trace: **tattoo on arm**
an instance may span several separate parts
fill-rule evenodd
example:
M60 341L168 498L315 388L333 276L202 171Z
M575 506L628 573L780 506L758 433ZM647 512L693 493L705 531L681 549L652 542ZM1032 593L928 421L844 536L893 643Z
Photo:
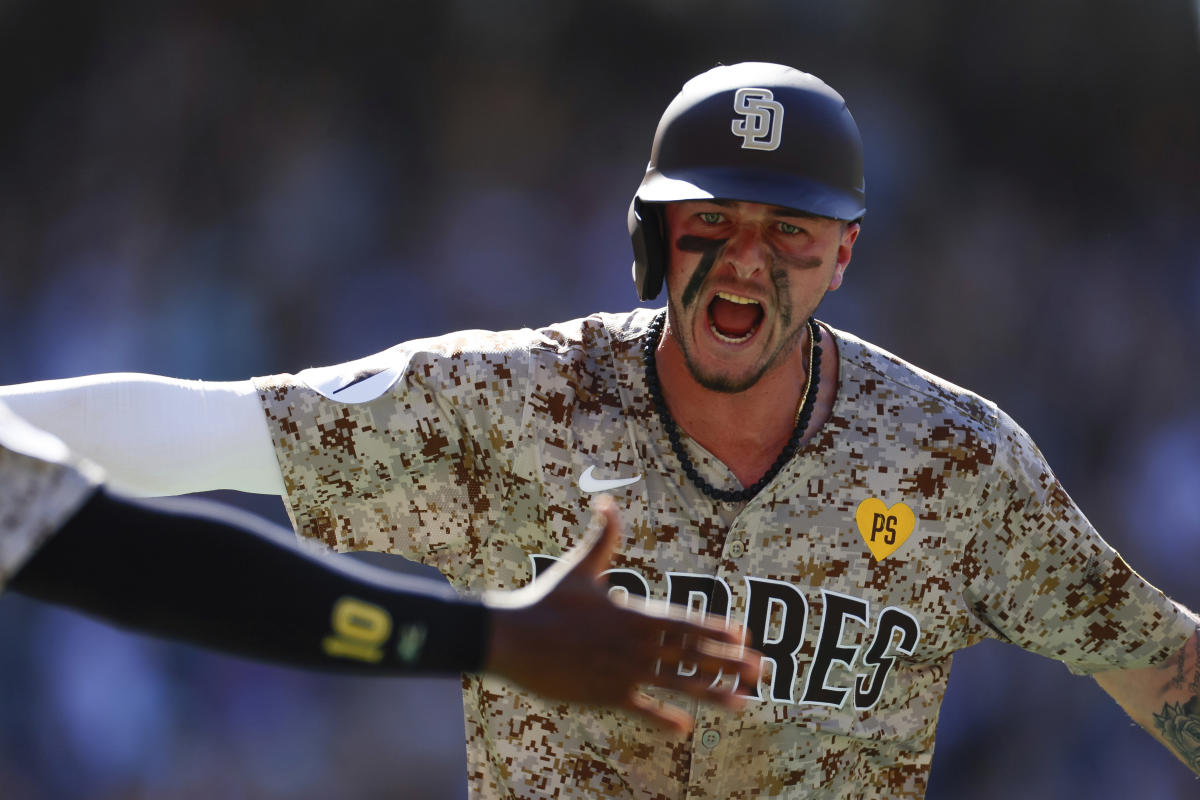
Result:
M1161 714L1154 714L1154 722L1156 727L1166 741L1194 772L1200 773L1200 697L1194 696L1185 703L1166 703Z
M1200 668L1196 668L1193 672L1190 689L1194 695L1200 695ZM1195 652L1198 666L1200 664L1200 635L1193 638Z
M1181 650L1174 658L1175 674L1169 684L1171 688L1183 689L1186 683L1193 694L1200 695L1200 669L1196 669L1193 673L1189 684L1186 677L1185 665L1187 660L1186 650ZM1193 643L1197 664L1200 664L1200 636L1193 638Z
M1185 653L1182 649L1174 658L1175 670L1175 674L1170 683L1170 688L1183 689L1185 682Z

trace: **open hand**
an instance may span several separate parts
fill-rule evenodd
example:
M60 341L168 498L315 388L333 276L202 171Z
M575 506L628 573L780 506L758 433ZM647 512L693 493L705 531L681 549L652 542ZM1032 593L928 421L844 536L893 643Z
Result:
M606 705L631 711L681 734L692 728L692 716L677 707L660 704L638 688L648 684L677 690L698 699L736 710L744 700L733 692L733 682L725 680L712 687L719 672L754 684L759 678L759 653L743 647L740 632L724 630L723 621L697 622L684 619L684 609L655 612L634 609L612 601L602 574L610 565L612 556L624 536L613 498L601 494L594 506L603 523L534 583L515 592L489 593L483 600L492 610L492 633L486 669L548 697L580 703ZM690 675L679 675L678 664L697 665Z

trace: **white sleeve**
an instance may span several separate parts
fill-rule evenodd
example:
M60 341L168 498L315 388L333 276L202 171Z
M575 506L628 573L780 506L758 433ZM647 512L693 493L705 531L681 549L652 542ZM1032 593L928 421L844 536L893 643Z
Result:
M69 448L104 468L110 485L120 491L141 496L171 495L219 489L228 489L267 494L284 494L282 478L256 387L252 381L216 382L181 380L142 374L116 373L0 387L0 397L12 410L36 426L57 435Z

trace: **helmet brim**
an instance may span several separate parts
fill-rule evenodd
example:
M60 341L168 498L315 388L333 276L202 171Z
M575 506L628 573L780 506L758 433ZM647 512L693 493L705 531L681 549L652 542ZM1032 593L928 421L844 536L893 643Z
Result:
M662 203L709 199L762 203L838 220L851 221L860 219L865 213L865 191L851 192L834 189L822 182L787 176L785 180L775 173L757 172L733 168L712 167L708 168L673 171L670 175L652 169L648 171L635 196L644 203Z

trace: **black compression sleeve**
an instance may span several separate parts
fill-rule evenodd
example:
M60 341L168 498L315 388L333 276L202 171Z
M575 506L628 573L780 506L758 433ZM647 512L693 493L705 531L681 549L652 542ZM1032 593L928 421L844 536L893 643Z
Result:
M296 666L366 674L475 672L482 667L489 631L487 612L482 605L461 599L448 586L333 556L312 555L299 549L291 534L219 504L192 499L130 501L99 490L10 580L8 588L38 599L67 606L138 631L183 640L241 655Z

